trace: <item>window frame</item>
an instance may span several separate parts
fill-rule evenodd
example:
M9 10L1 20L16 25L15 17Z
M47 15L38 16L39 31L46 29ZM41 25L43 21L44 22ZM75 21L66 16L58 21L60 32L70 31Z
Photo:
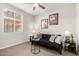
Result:
M19 12L13 11L15 10L6 9L4 10L3 11L3 22L6 22L4 20L7 19L8 19L12 20L13 18L14 24L13 28L14 28L12 32L23 32L23 15L18 13ZM16 31L15 26L16 28L15 21L16 23L15 14L17 14L21 16L20 19L21 17L20 22L21 20L20 26L21 24L20 28L21 27L19 30L21 31ZM13 12L14 13L14 17L12 18L5 15L5 11L6 13L8 11ZM4 32L6 32L5 29L5 23L4 26Z

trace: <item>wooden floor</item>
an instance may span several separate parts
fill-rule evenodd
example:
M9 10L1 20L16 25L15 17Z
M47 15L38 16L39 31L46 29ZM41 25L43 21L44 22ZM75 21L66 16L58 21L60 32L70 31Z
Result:
M40 53L38 54L32 54L31 51L31 44L29 43L24 43L19 45L18 45L4 49L0 50L0 56L76 56L76 55L67 51L63 52L63 54L61 55L57 52L53 50L50 50L46 48L42 47L40 47Z

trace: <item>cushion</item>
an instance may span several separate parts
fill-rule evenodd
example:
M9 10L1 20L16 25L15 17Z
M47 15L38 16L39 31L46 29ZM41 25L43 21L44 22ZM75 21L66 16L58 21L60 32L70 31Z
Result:
M49 40L50 42L54 42L54 40L55 36L51 36Z
M60 36L58 36L55 40L56 43L61 44L62 40L62 37Z
M52 42L54 43L50 42L50 46L54 47L59 48L60 44L58 44L54 42Z
M44 40L49 41L49 40L51 36L50 34L42 34L42 38L39 40Z

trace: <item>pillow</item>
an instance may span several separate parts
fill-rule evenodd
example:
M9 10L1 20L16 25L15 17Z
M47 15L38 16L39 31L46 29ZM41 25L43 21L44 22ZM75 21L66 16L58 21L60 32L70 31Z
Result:
M38 38L42 38L42 34L40 33L37 34Z
M41 38L37 38L36 40L35 38L35 41L39 41L40 39Z
M41 37L41 33L36 33L33 35L34 37L33 41L34 40L39 41Z
M37 41L41 40L38 38L33 38L32 40Z
M36 34L37 33L33 34L34 38L37 38L39 36Z
M55 36L51 36L49 40L50 42L54 42L54 40Z
M62 40L62 37L60 36L58 36L55 40L56 43L61 44Z

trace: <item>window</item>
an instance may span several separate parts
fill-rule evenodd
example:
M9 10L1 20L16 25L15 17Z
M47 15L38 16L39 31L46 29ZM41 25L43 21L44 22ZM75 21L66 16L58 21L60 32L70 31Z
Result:
M22 16L21 15L12 11L7 10L5 11L4 12L4 32L21 32L23 28L23 26L22 23L23 25Z

